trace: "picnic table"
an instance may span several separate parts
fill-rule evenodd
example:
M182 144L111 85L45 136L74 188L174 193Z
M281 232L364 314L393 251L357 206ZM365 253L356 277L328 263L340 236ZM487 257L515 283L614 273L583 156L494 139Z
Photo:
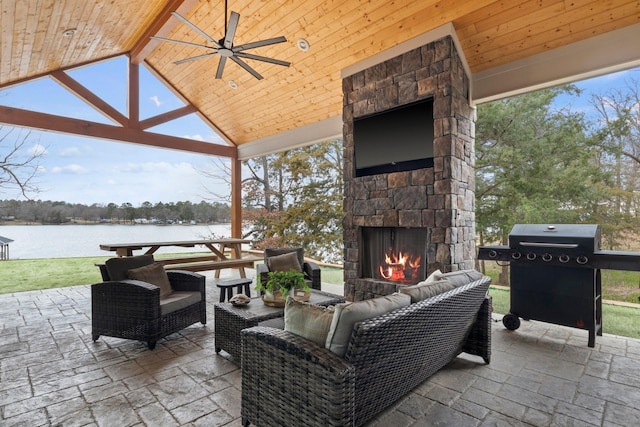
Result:
M222 238L218 239L202 239L196 240L174 241L131 243L99 244L101 250L115 252L118 257L133 256L135 251L145 250L143 254L154 254L160 247L190 247L203 246L212 253L203 255L191 256L181 256L169 258L160 258L155 261L162 263L167 268L194 271L216 270L216 278L218 278L222 268L237 268L242 278L246 277L244 267L252 268L255 262L262 259L256 256L242 257L242 244L249 244L251 240L235 238Z

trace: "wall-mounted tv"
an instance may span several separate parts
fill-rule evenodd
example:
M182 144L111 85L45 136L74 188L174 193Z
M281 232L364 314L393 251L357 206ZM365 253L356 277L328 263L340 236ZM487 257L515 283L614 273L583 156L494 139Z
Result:
M353 131L355 162L355 177L433 167L433 146L434 134L433 111L433 99L428 99L364 117L354 119Z

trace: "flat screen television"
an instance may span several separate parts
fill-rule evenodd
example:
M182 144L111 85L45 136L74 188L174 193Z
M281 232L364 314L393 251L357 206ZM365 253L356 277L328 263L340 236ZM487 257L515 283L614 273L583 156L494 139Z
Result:
M434 134L433 111L433 100L432 98L409 104L379 113L354 119L353 135L354 139L355 171L356 177L433 167L433 146Z

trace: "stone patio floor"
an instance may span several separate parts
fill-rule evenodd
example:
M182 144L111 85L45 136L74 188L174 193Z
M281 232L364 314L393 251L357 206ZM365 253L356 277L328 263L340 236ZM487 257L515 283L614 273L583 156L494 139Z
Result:
M0 426L154 426L240 426L241 388L240 368L223 352L217 355L214 349L213 306L219 299L213 275L207 274L208 325L196 324L158 342L155 350L149 351L144 343L101 336L96 344L91 341L90 286L84 286L0 295ZM525 321L518 331L508 332L499 321L494 323L491 365L485 365L480 358L462 355L367 425L376 427L427 426L631 426L640 422L640 340L608 335L597 337L595 349L587 348L587 332L544 323Z

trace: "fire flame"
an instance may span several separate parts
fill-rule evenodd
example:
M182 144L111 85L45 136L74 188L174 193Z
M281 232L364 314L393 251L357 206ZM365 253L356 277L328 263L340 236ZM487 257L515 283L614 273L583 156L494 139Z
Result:
M379 265L379 272L382 278L393 281L406 282L412 281L417 274L417 272L420 266L421 257L412 255L411 254L399 252L400 253L396 256L393 252L390 254L385 253L384 260L385 258L384 265Z

